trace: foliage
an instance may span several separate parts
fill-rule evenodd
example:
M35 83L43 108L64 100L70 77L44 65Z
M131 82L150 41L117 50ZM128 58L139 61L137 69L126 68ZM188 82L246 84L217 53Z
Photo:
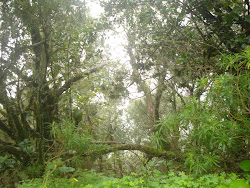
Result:
M61 142L60 145L63 146L66 151L76 151L80 153L81 153L88 150L89 149L91 140L93 140L90 135L89 135L85 133L81 133L79 129L75 126L75 124L68 120L65 121L59 124L54 123L50 126L52 126L51 136Z
M51 128L50 124L54 122L60 122L62 115L67 119L72 118L72 105L71 88L74 83L97 71L100 67L96 67L97 59L93 63L93 59L100 56L100 52L98 48L94 48L97 44L97 33L103 29L103 25L89 16L84 2L59 0L45 1L13 0L15 1L4 1L0 3L1 15L1 40L0 85L1 89L0 100L0 116L1 114L0 128L6 137L5 141L7 147L0 145L1 152L12 154L19 161L24 165L44 164L46 156L46 150L51 146L50 135ZM69 106L69 111L65 112L60 109L65 103ZM68 105L67 96L70 96L70 104Z
M247 172L249 172L250 170L250 160L245 160L241 162L240 165L241 169L242 169Z
M221 187L249 186L246 182L234 174L219 173L223 171L232 172L239 172L249 180L249 120L250 16L250 5L248 0L227 1L223 0L166 0L143 1L121 0L100 0L106 12L99 20L89 16L86 1L69 0L5 0L0 2L0 21L1 25L0 48L0 150L1 180L12 173L7 182L20 171L18 178L24 180L21 186L64 187ZM112 24L116 28L123 28L128 62L97 63L101 61L107 61L102 52L104 43L100 37L106 34L101 32ZM79 170L83 168L90 169L94 167L101 171L110 170L122 179L107 177L101 174ZM153 157L164 157L165 174L154 168ZM131 90L136 90L141 97L130 102ZM107 64L108 68L99 74L91 75ZM118 152L121 150L131 150L132 152ZM12 179L12 187L17 179ZM29 181L25 179L40 177Z
M104 188L119 187L123 188L128 187L161 187L165 188L176 187L180 187L205 188L209 187L212 188L220 187L225 186L223 187L229 186L235 188L236 184L241 185L249 186L245 179L239 179L236 174L224 174L226 173L216 174L204 175L198 178L195 178L192 176L187 175L183 172L171 172L164 174L156 170L150 171L145 171L140 174L134 174L129 176L125 176L121 179L103 176L102 174L91 171L84 171L78 170L68 179L66 178L52 178L47 181L46 187L50 188L51 187L84 187L89 188L102 187ZM18 187L22 188L31 187L41 187L42 183L42 179L35 179L23 182Z
M1 166L0 171L0 173L2 173L6 171L8 169L13 169L15 167L16 163L16 161L14 159L7 155L3 156L0 156L0 168Z
M72 175L71 174L69 179L60 177L61 176L53 176L47 179L46 184L44 184L43 179L39 179L39 178L31 180L24 181L19 187L42 187L42 185L48 187L84 187L89 184L92 184L98 186L98 184L101 184L101 182L107 180L107 179L111 179L113 178L106 177L101 174L98 174L93 171L84 171L80 169L76 171Z
M195 173L196 175L200 175L206 172L213 171L218 167L221 167L222 163L225 169L227 168L226 163L230 164L233 159L239 161L246 159L247 152L247 139L249 139L249 120L248 115L249 111L248 107L249 95L249 74L248 69L249 59L248 55L250 51L249 47L245 51L239 54L231 55L223 55L220 65L227 71L234 69L235 73L227 73L216 76L208 81L208 79L199 79L199 88L209 87L210 88L204 96L203 94L203 99L191 98L189 102L180 113L172 114L165 116L157 126L159 130L154 134L155 142L162 149L166 143L173 143L173 137L178 137L178 145L175 144L177 150L181 147L186 152L185 157L185 164L190 173Z

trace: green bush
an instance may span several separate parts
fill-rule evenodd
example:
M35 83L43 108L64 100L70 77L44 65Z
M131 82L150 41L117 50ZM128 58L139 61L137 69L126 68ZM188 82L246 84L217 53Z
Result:
M247 158L247 147L249 136L249 109L248 109L250 86L249 72L250 64L250 46L244 52L232 55L223 55L219 57L218 65L222 67L225 71L223 74L210 77L203 78L198 81L197 88L197 92L206 88L206 91L201 98L192 97L188 98L188 103L181 111L174 114L167 114L160 122L157 126L157 131L154 135L154 140L157 146L162 149L167 148L171 148L173 152L179 154L181 150L184 151L182 155L185 161L185 167L190 174L201 175L207 173L211 173L219 172L222 168L226 169L231 168L232 171L239 167L235 162L239 162ZM166 145L172 145L175 147L166 147Z

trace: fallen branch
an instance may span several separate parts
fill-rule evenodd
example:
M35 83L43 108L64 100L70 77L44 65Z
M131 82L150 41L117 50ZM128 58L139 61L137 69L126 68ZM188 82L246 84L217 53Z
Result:
M109 145L118 144L125 144L125 142L109 141L93 141L95 142L91 142L91 144L105 144Z
M92 151L88 151L83 154L83 156L99 156L107 154L113 152L123 150L137 150L145 153L149 156L154 157L162 157L171 158L175 157L173 153L171 152L161 150L153 148L153 147L148 146L144 145L130 144L113 144L105 148L103 148L99 150Z

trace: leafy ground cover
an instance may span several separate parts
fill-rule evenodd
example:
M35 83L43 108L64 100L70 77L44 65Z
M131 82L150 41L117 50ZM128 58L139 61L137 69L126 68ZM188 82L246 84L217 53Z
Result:
M20 183L19 188L30 188L28 187L37 188L44 187L51 188L49 187L58 188L66 187L69 188L83 188L81 187L90 188L96 188L100 187L107 188L117 187L121 188L132 187L149 187L178 188L223 188L227 187L234 188L249 188L250 175L246 175L245 178L241 178L234 173L228 174L225 173L204 175L198 178L191 176L187 175L183 172L170 172L166 174L162 173L157 170L149 171L145 171L139 174L132 174L119 179L120 178L109 177L102 174L91 171L87 171L77 170L71 177L67 178L63 178L51 175L50 177L46 179L38 178L21 182Z

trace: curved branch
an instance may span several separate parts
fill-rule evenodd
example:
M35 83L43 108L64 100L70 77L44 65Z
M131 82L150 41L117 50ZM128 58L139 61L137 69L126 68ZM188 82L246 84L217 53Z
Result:
M14 147L16 146L11 143L8 143L0 139L0 153L6 153L14 155L18 160L21 160L21 157L23 153L18 149L20 148Z
M104 67L107 63L103 63L95 67L85 71L81 74L78 75L71 79L70 79L57 91L56 96L57 97L58 97L64 92L70 88L74 83L82 79L86 76L97 71L98 70Z
M7 134L11 139L15 140L15 137L11 129L8 127L7 126L4 121L6 120L0 120L0 130Z
M174 158L173 153L167 151L156 149L152 147L144 145L130 144L113 144L106 148L100 149L102 150L94 151L89 151L84 153L83 156L98 156L107 154L113 152L121 150L137 150L145 153L149 156L154 157L167 157L172 158L173 156Z

